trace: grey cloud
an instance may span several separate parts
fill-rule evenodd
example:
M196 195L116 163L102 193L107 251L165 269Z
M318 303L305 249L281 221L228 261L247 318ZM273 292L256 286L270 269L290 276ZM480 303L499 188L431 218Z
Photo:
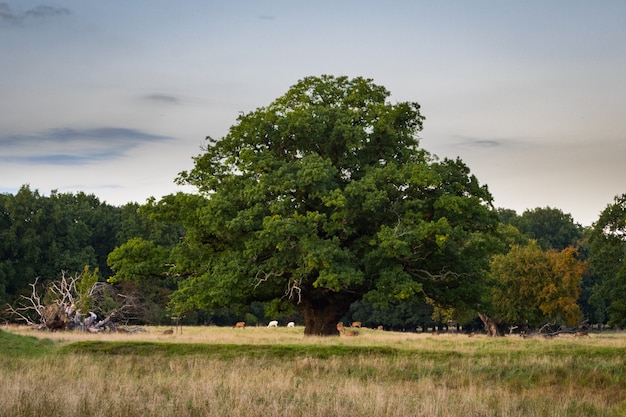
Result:
M8 21L17 20L17 15L12 12L10 7L7 3L3 2L4 3L0 3L0 19L2 19Z
M454 146L465 148L493 148L507 145L511 143L511 141L506 139L497 139L481 138L459 137L458 143L457 141Z
M43 18L51 16L66 15L71 14L70 10L62 7L55 7L43 5L39 5L32 9L30 9L24 12L24 16L27 17Z
M135 129L112 127L101 127L103 128L85 129L75 129L69 128L53 129L48 132L48 137L58 140L64 140L68 141L79 140L100 140L105 139L109 141L119 141L146 142L163 140L168 138L163 136L146 133Z
M0 19L11 22L19 22L27 19L34 18L38 19L71 14L70 10L66 8L43 5L39 5L33 8L21 12L13 11L7 2L2 2L0 5Z
M0 161L15 163L30 163L60 165L79 165L117 159L122 157L130 150L145 143L161 142L172 139L164 136L155 135L133 129L109 127L92 129L74 129L70 128L54 129L35 135L22 135L0 136Z
M172 104L176 104L180 103L180 101L177 97L169 95L163 94L152 94L142 97L145 99L151 101Z

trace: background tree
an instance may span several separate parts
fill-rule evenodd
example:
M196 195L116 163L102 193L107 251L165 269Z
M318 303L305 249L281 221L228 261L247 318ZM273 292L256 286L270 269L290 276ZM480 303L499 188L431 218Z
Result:
M573 247L559 252L553 249L544 252L534 241L525 246L514 246L508 254L494 256L491 266L491 273L494 279L493 300L495 315L500 321L513 325L526 325L532 327L537 327L548 322L555 322L572 325L580 323L581 316L577 301L580 291L581 279L586 267L585 262L576 259Z
M36 279L43 284L53 281L61 271L82 271L85 264L97 267L104 279L112 274L106 262L107 257L113 249L134 236L152 240L158 245L172 247L178 240L182 232L180 226L164 222L153 222L147 213L141 213L139 204L131 203L121 207L114 207L100 202L95 196L82 193L72 194L59 193L53 190L49 196L44 196L25 185L14 195L0 193L0 303L10 303L31 292L30 286Z
M367 79L325 76L304 78L271 104L241 116L222 140L209 139L204 153L196 157L193 170L181 173L177 182L196 186L206 201L187 211L185 240L176 248L176 270L187 274L172 298L174 308L180 310L250 304L251 300L289 299L305 320L305 335L337 335L336 324L354 302L367 294L373 299L405 299L427 296L442 306L475 307L483 290L483 280L497 220L487 188L480 185L460 159L438 161L418 146L417 132L421 131L423 118L416 102L389 103L389 91Z
M526 236L537 241L540 247L545 250L553 248L560 251L568 247L576 247L580 245L584 230L581 225L575 223L571 215L563 213L561 209L546 207L524 211L520 217L512 214L512 210L500 210L501 219L506 222L516 227Z
M98 265L98 257L105 256L114 246L106 246L109 241L93 230L102 229L116 230L116 224L103 216L99 217L102 207L95 197L83 195L59 194L53 191L49 197L44 197L37 191L31 191L28 186L23 186L16 195L4 195L0 197L2 220L0 232L0 282L5 284L0 290L0 295L6 302L14 300L22 294L29 293L29 285L39 276L42 283L54 279L61 270L81 271L84 265ZM108 223L100 226L99 222Z
M589 302L597 309L601 311L605 308L609 319L607 324L626 327L626 193L615 197L614 202L606 207L601 214L598 221L594 225L589 237L590 255L589 260L594 276L598 277Z
M140 320L146 323L167 323L165 309L170 294L176 287L176 279L169 274L169 250L161 246L157 246L153 241L149 241L138 238L134 238L117 247L109 254L108 264L115 273L106 281L115 284L120 284L128 290L132 287L139 294L144 305L144 315Z
M145 323L164 323L169 322L166 309L170 294L177 287L178 277L170 273L172 266L170 252L185 232L179 217L179 210L182 206L174 210L164 210L169 198L164 196L160 209L156 209L155 199L149 199L143 206L132 202L122 207L121 226L117 233L118 241L124 241L110 252L107 258L107 264L114 273L106 280L126 292L130 291L136 293L144 307L143 314L139 319Z

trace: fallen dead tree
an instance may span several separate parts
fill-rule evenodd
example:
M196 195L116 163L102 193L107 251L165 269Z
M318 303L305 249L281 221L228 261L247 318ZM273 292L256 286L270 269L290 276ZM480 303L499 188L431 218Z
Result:
M526 328L520 332L520 337L527 338L537 336L541 336L545 338L551 338L559 336L563 334L572 335L576 337L585 336L589 336L586 322L574 327L569 327L552 322L553 323L546 323L534 332L533 332Z
M39 278L33 283L29 284L32 290L30 296L22 295L14 306L8 305L7 311L16 320L41 330L76 330L93 332L110 331L115 331L120 324L127 322L134 317L141 308L136 296L118 293L110 283L96 281L88 283L87 289L80 290L81 279L85 279L85 273L68 276L64 270L59 280L45 285L39 284Z

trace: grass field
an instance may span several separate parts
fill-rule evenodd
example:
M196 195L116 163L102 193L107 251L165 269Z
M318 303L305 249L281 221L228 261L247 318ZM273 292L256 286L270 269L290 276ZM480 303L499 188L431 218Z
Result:
M185 327L181 333L163 335L164 328L149 328L147 333L123 334L43 333L24 328L10 328L0 331L0 416L291 416L404 416L581 416L626 416L626 333L604 333L582 338L564 335L552 339L508 337L494 339L478 335L474 337L452 334L439 335L385 332L363 329L358 337L322 338L303 337L303 328L249 328Z

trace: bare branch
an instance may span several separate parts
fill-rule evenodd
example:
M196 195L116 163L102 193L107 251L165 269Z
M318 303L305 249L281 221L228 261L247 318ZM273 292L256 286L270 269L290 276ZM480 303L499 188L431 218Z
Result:
M259 271L255 276L255 280L257 281L254 286L254 290L255 289L264 282L268 281L270 278L275 277L281 277L284 273L284 271L279 273L271 272L265 272ZM262 277L260 276L263 275Z
M444 270L434 274L429 271L422 269L407 269L407 273L408 272L422 279L438 282L445 281L451 277L458 278L465 274L460 274L456 272L448 270L444 271Z
M297 295L297 303L300 304L302 297L302 288L301 290L302 278L298 279L290 279L287 284L287 288L285 293L285 297L290 300L295 298L295 295Z

